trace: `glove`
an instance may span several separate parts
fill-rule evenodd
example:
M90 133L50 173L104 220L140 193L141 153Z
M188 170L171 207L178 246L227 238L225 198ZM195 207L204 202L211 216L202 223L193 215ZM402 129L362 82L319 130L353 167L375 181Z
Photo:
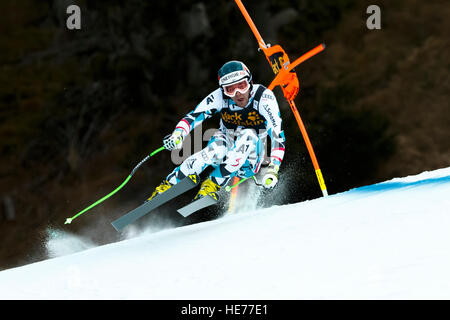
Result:
M296 73L291 71L286 78L285 82L282 85L282 90L285 97L288 101L294 100L299 90L299 81Z
M168 135L164 137L163 142L165 149L171 151L175 149L181 149L183 138L181 131L177 130L176 129L173 133Z
M270 163L268 167L268 169L263 178L263 186L268 189L270 189L274 188L278 181L278 176L279 166L272 163Z

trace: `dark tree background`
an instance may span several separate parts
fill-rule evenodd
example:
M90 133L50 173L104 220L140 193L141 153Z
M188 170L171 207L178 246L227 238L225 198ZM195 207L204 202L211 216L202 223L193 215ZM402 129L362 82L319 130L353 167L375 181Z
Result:
M108 223L140 203L173 168L169 153L161 153L142 168L122 191L69 226L63 226L65 219L111 191L122 182L136 164L150 152L159 147L164 136L172 131L177 121L217 86L217 70L226 60L243 60L251 70L257 83L268 85L274 76L234 0L202 1L183 0L170 4L163 1L119 0L74 1L62 0L3 0L0 4L0 201L0 231L2 242L0 253L0 270L46 258L44 243L49 228L81 234L100 244L120 240ZM296 102L316 152L329 192L334 193L400 176L409 175L448 166L450 157L449 127L450 59L450 3L446 1L399 0L395 1L329 0L314 1L258 0L244 3L267 43L282 45L293 60L324 41L326 50L297 68L301 86ZM321 197L310 159L294 118L279 89L275 89L284 122L287 142L287 152L282 168L290 186L282 197L271 195L279 203L291 203ZM169 209L144 219L142 224L165 218L173 227L215 218L211 211L183 221ZM382 15L382 30L368 30L366 8L371 4L380 5ZM66 9L72 3L81 7L81 30L68 30ZM206 126L215 127L219 118L212 118Z

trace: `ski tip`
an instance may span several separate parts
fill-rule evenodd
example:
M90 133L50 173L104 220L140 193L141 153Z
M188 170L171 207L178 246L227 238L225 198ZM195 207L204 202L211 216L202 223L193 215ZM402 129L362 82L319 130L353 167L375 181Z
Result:
M72 218L67 218L64 224L70 224L72 222Z
M324 43L321 44L324 50L326 47L325 43Z

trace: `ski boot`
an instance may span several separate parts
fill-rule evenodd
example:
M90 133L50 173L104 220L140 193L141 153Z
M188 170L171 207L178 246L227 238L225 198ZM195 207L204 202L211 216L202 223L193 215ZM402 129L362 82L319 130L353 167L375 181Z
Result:
M155 188L154 192L152 194L147 200L148 201L152 200L156 195L164 193L166 191L172 187L172 184L167 181L168 180L163 180L161 184Z
M208 195L215 199L216 200L218 200L218 197L217 192L220 190L221 186L215 183L210 179L206 179L202 184L199 191L195 197L194 196L194 200L196 200Z

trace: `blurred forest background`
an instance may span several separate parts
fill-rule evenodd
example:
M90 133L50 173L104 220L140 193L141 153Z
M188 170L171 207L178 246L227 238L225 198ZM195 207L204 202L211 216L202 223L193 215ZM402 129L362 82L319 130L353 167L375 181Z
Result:
M139 169L123 190L67 227L64 221L117 187L141 159L161 145L162 138L173 130L177 122L210 92L217 88L217 71L224 62L235 59L244 61L251 70L256 83L269 84L273 77L271 69L262 53L257 51L256 40L233 0L181 0L176 2L133 0L98 0L94 1L58 0L1 0L0 5L0 238L0 270L40 260L46 257L45 241L49 230L61 230L85 236L98 245L121 239L109 223L141 203L174 167L168 152L162 152ZM296 102L314 147L330 194L396 177L410 175L450 165L450 36L450 1L395 0L371 1L349 0L249 0L244 3L267 43L282 45L292 60L321 43L326 43L326 50L296 68L301 86ZM294 118L278 87L276 91L287 137L287 151L281 172L290 183L283 196L271 195L277 205L317 198L321 195L310 159ZM140 223L164 222L172 227L215 218L209 212L184 220L168 209ZM68 30L66 7L75 3L81 7L81 30ZM381 9L381 30L370 30L366 27L367 7L376 3ZM219 117L208 120L208 127L216 127ZM191 193L182 201L190 201Z

